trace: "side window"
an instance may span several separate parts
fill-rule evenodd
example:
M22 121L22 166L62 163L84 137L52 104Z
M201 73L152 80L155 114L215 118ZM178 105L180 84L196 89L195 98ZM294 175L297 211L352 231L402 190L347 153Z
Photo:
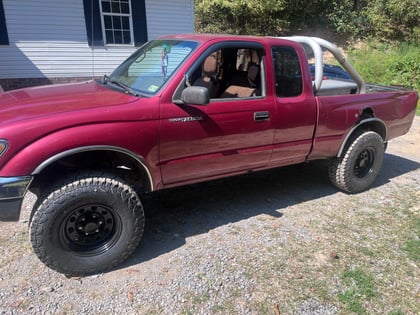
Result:
M273 47L272 50L273 61L275 77L276 93L278 97L291 97L300 95L302 92L302 75L300 66L299 59L294 49L290 47L283 47Z
M261 83L262 51L253 48L225 47L209 54L204 60L200 66L200 72L193 71L190 79L193 86L202 86L208 88L211 99L234 98L248 98L262 95Z
M226 54L226 60L223 65L224 75L225 80L224 83L224 88L221 93L219 98L248 98L262 95L261 75L262 59L263 54L261 50L250 48L235 48L233 49L227 49L223 52Z

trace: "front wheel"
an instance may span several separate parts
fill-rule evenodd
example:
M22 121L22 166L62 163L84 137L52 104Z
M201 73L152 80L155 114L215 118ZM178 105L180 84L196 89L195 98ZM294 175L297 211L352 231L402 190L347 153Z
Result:
M66 181L49 192L39 202L30 224L30 239L34 251L41 261L49 267L67 275L84 275L96 273L108 270L125 260L134 250L140 241L143 233L144 225L144 212L141 202L134 190L117 177L107 174L82 174Z
M350 193L357 193L365 190L369 188L378 176L383 162L385 148L383 139L380 135L372 131L368 131L356 135L351 139L350 144L342 157L333 159L330 164L329 171L329 176L331 181L335 186L344 191Z

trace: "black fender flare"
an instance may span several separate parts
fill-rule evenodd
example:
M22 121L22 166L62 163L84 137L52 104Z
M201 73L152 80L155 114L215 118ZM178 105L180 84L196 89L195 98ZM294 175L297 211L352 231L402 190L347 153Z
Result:
M50 157L37 166L31 174L31 175L35 175L39 174L47 167L57 161L65 157L80 153L94 151L112 151L124 154L136 161L140 167L144 169L149 181L150 186L148 191L153 191L154 187L153 178L150 171L145 162L144 158L137 155L131 151L120 147L101 145L93 145L91 146L85 146L71 149L61 152Z
M387 129L386 125L382 120L375 117L371 117L373 118L367 118L359 121L355 126L350 129L340 147L336 157L340 158L342 155L345 149L348 142L348 141L354 133L360 130L369 130L377 132L382 138L386 143L386 141L388 132Z

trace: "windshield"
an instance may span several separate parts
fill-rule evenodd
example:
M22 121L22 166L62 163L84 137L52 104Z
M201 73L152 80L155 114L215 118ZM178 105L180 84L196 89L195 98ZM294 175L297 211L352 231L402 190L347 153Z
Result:
M141 47L126 60L110 75L109 80L121 83L135 91L143 94L154 94L158 91L177 69L186 58L197 46L197 42L177 40L155 40L147 43Z

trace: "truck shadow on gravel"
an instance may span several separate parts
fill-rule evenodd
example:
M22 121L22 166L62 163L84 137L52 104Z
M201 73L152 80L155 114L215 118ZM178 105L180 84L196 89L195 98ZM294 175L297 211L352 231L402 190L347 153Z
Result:
M143 238L139 246L128 260L115 269L124 268L145 262L170 252L185 245L187 238L193 236L206 233L215 228L263 214L270 215L277 218L282 217L282 209L307 201L316 199L341 192L331 185L328 178L327 163L320 161L307 164L303 164L266 171L172 189L164 190L147 195L142 198L146 214L146 224ZM383 186L394 178L410 172L419 168L420 163L390 154L386 154L381 174L373 187Z
M377 179L373 185L373 188L382 186L388 183L394 178L416 170L420 168L420 163L403 157L391 154L385 154L384 161L382 167L381 172Z

